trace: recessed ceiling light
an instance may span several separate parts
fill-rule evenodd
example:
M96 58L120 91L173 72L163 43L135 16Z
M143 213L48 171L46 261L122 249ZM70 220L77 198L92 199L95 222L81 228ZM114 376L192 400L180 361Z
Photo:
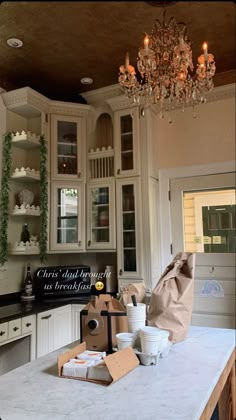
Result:
M9 38L8 40L7 38L7 43L10 47L15 48L19 48L23 46L23 42L19 39L15 38Z
M84 77L79 81L83 84L88 85L93 83L93 79L89 77Z

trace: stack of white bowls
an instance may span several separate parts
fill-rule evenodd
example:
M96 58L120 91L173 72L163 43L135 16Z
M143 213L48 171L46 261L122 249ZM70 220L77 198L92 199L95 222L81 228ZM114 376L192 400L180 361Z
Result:
M128 303L127 306L128 329L129 333L135 333L140 330L140 328L144 327L146 323L146 304L142 303L137 303L137 306L134 306L133 303Z
M149 326L145 326L140 329L141 347L142 353L148 354L151 355L156 355L160 354L162 341L163 341L163 337L162 333L158 328Z

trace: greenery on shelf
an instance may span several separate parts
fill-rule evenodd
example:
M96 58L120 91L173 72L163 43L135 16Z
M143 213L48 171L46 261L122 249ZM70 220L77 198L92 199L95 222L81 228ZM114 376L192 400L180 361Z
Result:
M8 231L9 209L9 180L11 175L12 159L12 133L8 132L3 137L2 166L2 174L0 196L0 267L8 260ZM40 217L40 236L39 241L40 259L43 263L46 259L47 253L47 231L48 209L48 191L47 168L47 149L45 139L43 135L40 138L40 208L41 212Z
M47 148L44 135L40 135L40 146L41 144L40 151L40 235L39 242L40 254L40 258L41 262L45 262L47 255L47 234L48 212L48 191L47 168Z
M11 172L12 160L11 156L12 138L12 133L8 132L3 137L2 163L2 177L1 181L0 202L0 267L7 261L8 249L8 229L9 207L9 180Z

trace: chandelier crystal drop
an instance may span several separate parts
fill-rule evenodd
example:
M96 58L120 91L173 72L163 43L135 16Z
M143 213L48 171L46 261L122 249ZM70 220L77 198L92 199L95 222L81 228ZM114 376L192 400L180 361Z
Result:
M188 105L195 105L206 101L205 94L213 88L213 78L216 69L213 55L208 52L208 46L205 41L202 47L204 52L198 58L196 73L193 73L194 69L192 58L192 53L191 44L186 35L186 24L177 22L172 16L167 23L164 11L162 24L158 19L156 20L150 36L146 35L144 39L144 45L139 50L137 61L137 65L139 76L137 79L135 68L129 62L129 54L126 53L125 64L119 67L119 84L124 87L127 96L134 99L134 104L145 103L159 104L161 117L165 111L169 111L178 106L184 107Z

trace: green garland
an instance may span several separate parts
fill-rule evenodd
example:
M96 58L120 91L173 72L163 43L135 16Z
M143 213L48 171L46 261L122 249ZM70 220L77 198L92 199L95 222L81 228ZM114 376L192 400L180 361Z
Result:
M2 173L0 197L0 267L8 260L8 230L9 208L9 181L11 173L12 159L11 155L12 139L12 133L6 133L3 137L2 166ZM47 168L47 148L43 134L40 138L40 211L40 238L39 240L40 256L41 263L46 260L47 250L47 231L48 209L48 191Z
M41 144L40 151L40 235L39 242L40 254L40 258L41 262L45 262L47 255L47 235L48 213L48 191L47 168L47 149L44 135L40 135L40 146Z
M11 156L12 138L12 133L9 132L4 135L3 136L2 164L2 177L1 181L0 202L0 267L7 261L8 249L8 232L9 206L9 180L11 172L12 160Z

